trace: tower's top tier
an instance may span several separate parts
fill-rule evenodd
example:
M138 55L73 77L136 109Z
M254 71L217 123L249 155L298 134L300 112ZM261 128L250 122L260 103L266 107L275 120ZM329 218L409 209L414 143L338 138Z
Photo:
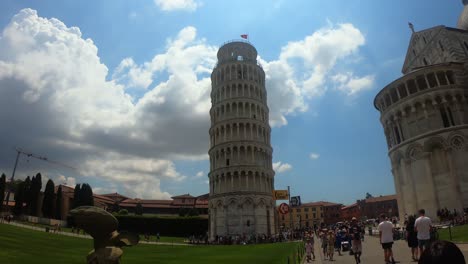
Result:
M252 61L256 62L257 54L255 47L248 42L238 40L228 42L221 46L217 53L218 63L221 63L231 61Z

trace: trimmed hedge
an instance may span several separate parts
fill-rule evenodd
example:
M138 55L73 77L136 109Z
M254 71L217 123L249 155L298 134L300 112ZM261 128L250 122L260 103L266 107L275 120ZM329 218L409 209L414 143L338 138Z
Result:
M193 235L206 235L208 228L208 219L197 217L173 217L167 218L151 216L125 215L115 215L119 222L119 230L123 230L135 232L141 234L150 234L155 235L158 233L162 236L187 237Z

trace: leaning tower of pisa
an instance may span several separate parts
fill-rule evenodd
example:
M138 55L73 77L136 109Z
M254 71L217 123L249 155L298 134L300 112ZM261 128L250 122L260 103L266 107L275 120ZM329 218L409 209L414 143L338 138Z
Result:
M212 105L210 112L211 121L210 136L210 147L209 151L210 165L209 181L210 185L209 212L209 233L211 239L218 236L261 234L268 235L274 233L274 204L272 193L274 186L274 172L272 168L272 150L270 142L269 110L267 106L267 93L265 87L265 74L261 66L257 62L257 50L247 41L233 41L225 44L220 48L217 54L218 62L211 75L212 85L211 99Z

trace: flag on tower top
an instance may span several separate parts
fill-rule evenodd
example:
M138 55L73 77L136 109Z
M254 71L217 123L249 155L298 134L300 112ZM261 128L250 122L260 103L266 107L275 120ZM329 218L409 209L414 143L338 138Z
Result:
M248 39L248 34L242 34L241 36L240 34L241 38L245 39Z

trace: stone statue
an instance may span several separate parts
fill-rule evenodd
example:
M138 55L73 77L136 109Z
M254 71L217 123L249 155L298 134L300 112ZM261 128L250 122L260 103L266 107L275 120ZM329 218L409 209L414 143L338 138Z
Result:
M70 213L73 218L74 223L78 228L82 228L84 231L92 236L94 240L94 249L87 255L87 264L113 264L120 263L120 259L123 253L122 247L136 245L139 241L139 236L135 234L127 232L117 232L118 220L110 213L100 208L92 206L82 206L70 211Z

